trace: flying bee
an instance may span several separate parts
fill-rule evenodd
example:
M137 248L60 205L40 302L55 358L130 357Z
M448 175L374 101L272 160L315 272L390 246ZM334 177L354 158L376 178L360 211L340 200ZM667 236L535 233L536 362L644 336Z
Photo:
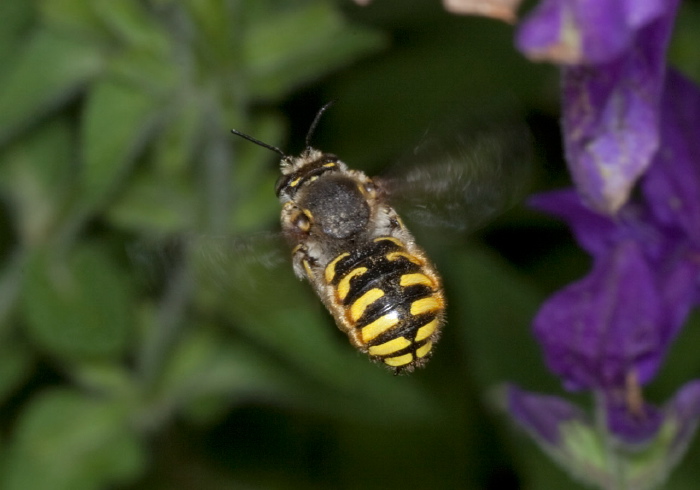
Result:
M396 373L409 372L424 365L431 355L445 321L446 302L441 278L433 265L388 201L389 189L360 171L351 169L335 155L317 150L310 145L310 140L322 115L331 104L327 104L319 110L306 136L306 147L299 156L288 156L281 150L236 130L232 133L279 154L281 174L275 190L282 206L281 217L282 232L291 246L294 272L298 278L308 280L343 332L357 349L389 367Z

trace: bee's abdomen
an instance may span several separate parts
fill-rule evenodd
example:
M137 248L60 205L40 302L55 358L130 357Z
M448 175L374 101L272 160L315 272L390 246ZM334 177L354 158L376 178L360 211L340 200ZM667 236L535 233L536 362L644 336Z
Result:
M443 322L445 303L440 280L431 265L417 255L410 253L404 244L394 237L379 237L352 252L342 253L329 263L325 270L325 279L333 287L336 305L345 317L344 325L349 329L348 334L359 349L399 371L412 369L425 363L439 334L440 328Z

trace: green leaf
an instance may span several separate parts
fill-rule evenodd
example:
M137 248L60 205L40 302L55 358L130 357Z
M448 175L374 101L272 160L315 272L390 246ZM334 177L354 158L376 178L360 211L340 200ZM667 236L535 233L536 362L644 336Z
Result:
M357 26L349 27L345 26L341 16L331 2L312 2L292 11L282 11L276 14L271 11L255 25L251 27L244 39L244 47L243 60L248 78L249 88L253 96L268 98L280 97L302 83L327 73L336 68L346 65L351 61L378 49L383 45L383 38L377 33Z
M166 233L192 229L195 225L197 213L196 201L193 190L184 179L177 179L163 180L154 171L140 173L131 181L129 186L116 202L107 211L107 216L109 220L120 228L132 230L139 230L145 233Z
M163 101L133 85L112 81L105 81L97 84L91 89L86 105L82 128L84 169L81 175L82 190L81 194L82 202L88 209L98 206L109 198L134 164L138 155L148 140L151 131L159 118L163 116Z
M237 233L259 230L261 226L278 220L280 209L278 200L274 197L274 186L279 174L279 157L271 152L260 151L259 147L241 139L234 141L234 173L232 185L235 190L235 205L231 214L231 221ZM286 131L282 120L274 115L262 115L250 120L246 125L245 132L254 136L262 141L267 142L277 146L282 139Z
M15 225L19 232L23 243L34 244L44 242L56 228L66 204L72 195L75 171L73 157L74 140L70 123L66 118L56 118L41 126L10 146L0 159L0 186L13 202L12 210L15 214Z
M196 0L183 2L183 7L186 11L196 33L196 40L193 47L199 51L200 59L208 65L208 69L218 70L219 68L239 65L237 61L240 57L236 48L242 33L240 28L241 20L241 12L246 10L252 2L225 2L221 0Z
M8 62L21 50L21 44L26 30L30 27L34 10L34 4L25 0L3 0L0 4L0 19L2 19L3 27L0 31L0 66L7 66Z
M64 390L45 392L34 399L22 414L9 449L4 475L0 477L3 490L96 490L132 480L142 471L145 463L145 454L141 442L130 426L125 407L113 401L90 398L73 391Z
M0 269L0 337L5 335L14 328L13 322L9 321L16 308L17 301L19 297L24 274L27 252L23 247L17 246L8 256Z
M696 47L700 41L700 34L697 29L700 24L700 6L692 2L681 2L679 14L676 17L677 21L674 30L673 38L670 46L668 55L670 64L677 67L697 83L700 81L700 61L696 55Z
M45 23L58 31L69 33L83 37L85 37L84 42L104 42L108 41L107 33L104 26L95 12L93 0L42 0L38 2L41 17Z
M153 98L162 100L169 95L176 83L182 79L184 75L178 72L178 67L167 57L157 56L145 49L140 48L127 50L112 59L107 67L106 77L124 84L129 84L152 96ZM178 105L182 103L179 97L176 101Z
M474 247L454 260L449 276L462 280L450 281L448 276L448 299L451 315L460 319L464 326L457 326L465 349L474 354L470 372L478 381L479 386L486 388L505 381L512 381L530 389L554 388L554 378L545 370L540 351L531 333L531 322L542 300L535 288L495 256L483 250ZM544 384L550 378L552 383Z
M193 162L198 163L198 156L197 151L202 142L202 132L204 128L205 117L204 106L195 93L189 93L180 99L174 113L163 130L156 138L154 151L151 159L158 172L166 178L181 178L187 176L188 165ZM222 127L222 132L226 131Z
M256 177L255 183L245 187L241 187L237 193L238 201L231 214L232 228L241 233L256 231L260 230L261 226L267 227L269 223L278 221L279 217L280 209L279 203L275 197L274 190L277 176L268 172L265 175Z
M84 245L58 260L47 251L37 250L27 268L22 299L23 312L27 320L30 333L35 341L44 349L59 357L68 358L92 356L118 356L126 346L132 323L133 300L131 296L131 285L104 250L95 245Z
M252 394L270 399L282 400L290 397L299 386L280 366L276 366L245 344L227 342L211 329L202 325L185 333L171 353L164 369L156 390L160 401L157 406L173 406L186 411L200 420L216 406L215 412L245 399Z
M56 108L80 91L84 83L94 77L102 67L102 55L96 47L63 34L45 30L39 30L27 42L26 47L12 66L8 67L7 75L0 79L0 144L22 131L30 124Z
M29 375L33 366L33 357L27 348L16 342L10 342L4 338L0 351L0 403L2 403Z
M137 391L141 387L137 387L133 381L133 374L129 368L123 363L112 361L95 361L90 360L82 362L78 362L71 364L71 372L78 385L93 393L99 393L109 397L125 399L137 399Z
M156 53L166 54L169 49L169 41L168 34L156 20L158 17L149 13L143 2L131 0L121 0L117 2L110 0L93 0L92 4L95 11L116 36L126 44Z

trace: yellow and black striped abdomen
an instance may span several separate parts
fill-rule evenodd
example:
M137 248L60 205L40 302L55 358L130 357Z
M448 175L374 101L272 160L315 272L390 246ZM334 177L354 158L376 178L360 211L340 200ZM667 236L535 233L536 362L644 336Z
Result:
M399 371L410 370L426 361L437 338L444 319L445 302L439 278L430 264L419 255L410 252L401 241L393 237L379 237L350 252L340 254L327 265L325 271L325 280L333 288L335 313L343 316L339 322L346 330L356 347Z

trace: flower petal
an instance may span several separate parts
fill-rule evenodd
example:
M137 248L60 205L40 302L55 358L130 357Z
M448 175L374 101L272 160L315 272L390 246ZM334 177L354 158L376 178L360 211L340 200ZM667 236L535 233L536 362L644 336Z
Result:
M638 407L632 408L623 400L610 397L606 406L608 430L623 442L630 445L637 445L648 441L657 435L659 429L663 421L663 414L658 408L648 403L644 403Z
M689 238L696 247L700 247L700 140L698 136L700 129L700 91L697 86L673 70L669 70L662 104L661 123L661 148L648 172L642 182L642 189L657 220L667 226L680 228Z
M666 14L638 31L631 48L614 60L601 65L564 68L562 94L564 111L563 120L564 138L568 164L575 183L587 203L593 208L605 213L614 214L627 200L630 192L637 179L648 167L658 147L659 106L665 71L665 54L676 9L671 9Z
M649 0L642 2L635 0L543 0L523 22L517 36L517 47L533 60L545 60L563 64L589 64L606 63L613 60L630 48L634 41L637 30L675 8L675 2L666 0Z
M523 0L443 0L443 4L446 10L451 13L467 15L478 15L497 19L513 24L516 20L516 9Z
M517 45L530 59L551 61L556 63L571 64L606 61L622 52L630 44L631 36L626 24L622 5L618 2L599 2L592 1L584 2L572 0L543 0L523 22L517 36ZM600 49L607 44L608 50Z
M667 457L674 463L681 458L694 435L700 420L700 380L695 380L688 383L678 390L672 400L664 406L665 418L667 422L671 421L676 430L672 441L672 445Z
M700 258L687 252L680 248L678 252L656 266L656 273L658 280L661 301L664 309L662 329L662 336L669 341L677 335L683 326L693 306L698 304L698 293L700 293Z
M532 207L563 219L570 226L579 245L595 257L606 254L611 246L611 241L618 233L618 228L613 220L608 216L593 211L582 203L580 197L573 188L568 188L535 195L528 200L528 204Z
M507 400L507 410L517 423L535 439L544 443L555 446L559 444L562 436L561 432L562 424L568 422L588 423L584 413L576 406L559 397L535 394L524 391L513 385L509 385L506 392Z
M648 382L656 372L670 340L662 335L661 321L662 309L653 273L637 243L631 239L619 243L607 256L597 260L592 272L581 280L569 285L546 301L534 320L534 331L543 348L546 362L551 370L562 377L566 388L574 390L624 386L627 375L631 370L637 373L640 384Z

